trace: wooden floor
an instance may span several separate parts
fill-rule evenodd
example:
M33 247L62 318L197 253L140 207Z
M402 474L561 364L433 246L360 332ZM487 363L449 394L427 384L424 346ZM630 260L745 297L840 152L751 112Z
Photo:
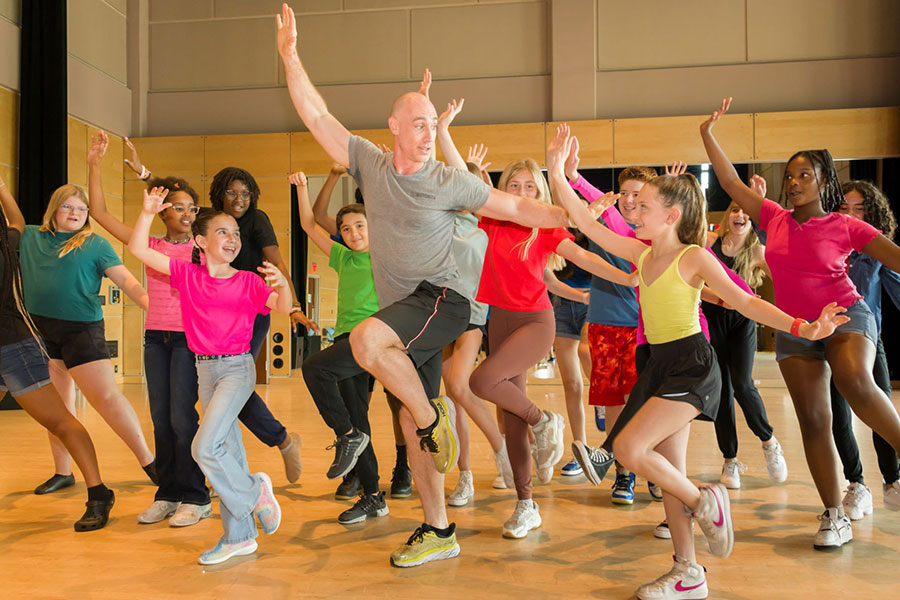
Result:
M222 532L217 515L187 529L169 529L166 524L138 525L135 516L153 500L154 490L125 446L88 406L79 410L97 446L105 482L118 493L110 524L103 531L75 534L71 524L82 514L85 497L84 482L57 494L37 497L30 491L53 472L44 431L21 411L0 412L0 598L167 598L190 599L330 597L337 598L386 598L511 597L630 598L637 586L670 569L671 543L653 538L651 530L662 517L662 504L652 503L642 480L632 507L612 507L608 487L594 488L581 477L555 480L534 490L544 524L524 540L502 539L499 527L514 509L515 492L490 488L496 473L490 448L478 430L472 429L476 498L474 506L447 509L458 528L461 557L406 570L389 567L388 556L422 520L417 498L389 502L390 516L354 526L340 526L335 517L350 504L333 500L335 484L323 476L332 456L325 448L331 439L298 375L257 388L289 430L303 435L304 474L298 484L286 485L280 455L245 432L244 437L252 469L271 473L284 516L280 530L273 537L260 536L258 553L206 569L196 564L197 555L214 544ZM869 433L856 422L867 477L875 497L875 514L854 523L854 542L833 553L815 552L811 545L821 507L804 460L796 419L770 354L762 354L756 372L772 423L786 451L791 476L785 484L773 485L767 477L761 447L739 416L740 458L749 466L741 490L730 493L737 539L733 555L725 560L707 555L704 540L698 536L698 560L707 567L711 598L896 598L900 548L900 514L883 510L880 482ZM711 424L697 423L692 433L688 465L695 480L716 480L722 466ZM371 414L384 486L389 484L393 450L388 408L377 390ZM554 381L531 385L529 393L541 407L565 412L561 387ZM143 386L126 384L123 389L137 410L149 440L153 438ZM594 445L603 438L589 420L588 439ZM458 477L453 473L446 478L448 494Z

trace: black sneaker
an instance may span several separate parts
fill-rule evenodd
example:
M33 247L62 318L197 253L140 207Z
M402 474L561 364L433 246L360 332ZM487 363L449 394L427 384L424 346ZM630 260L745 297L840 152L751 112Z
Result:
M109 489L109 496L108 500L89 500L86 504L86 510L83 516L73 525L76 532L80 532L96 530L103 528L108 522L110 511L114 504L115 500L115 496L113 491Z
M349 524L358 523L364 521L368 518L381 517L389 514L389 510L385 503L384 492L379 492L373 495L362 493L356 503L349 509L341 513L338 518L339 524Z
M340 500L349 500L357 496L361 490L360 482L355 470L352 470L344 476L342 482L338 487L335 493L335 499Z
M369 442L369 436L363 432L358 431L355 436L340 436L329 446L325 449L335 448L335 458L327 473L327 479L333 479L342 477L350 471L355 465L359 456L365 449Z
M615 461L614 455L605 451L602 447L592 448L579 441L572 442L572 449L577 460L581 466L586 477L593 485L599 485L606 474Z
M54 474L51 478L46 481L35 488L34 493L37 495L42 495L54 492L75 485L75 479L73 474L64 475L58 474Z
M401 499L410 498L412 491L412 482L411 473L408 467L396 466L393 470L391 485L391 499Z

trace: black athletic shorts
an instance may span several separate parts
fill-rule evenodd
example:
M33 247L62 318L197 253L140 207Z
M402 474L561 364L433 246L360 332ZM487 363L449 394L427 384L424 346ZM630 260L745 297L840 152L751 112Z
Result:
M72 321L52 318L31 314L32 318L40 333L50 358L62 360L67 368L71 368L91 362L110 358L105 337L105 328L103 320L90 322Z

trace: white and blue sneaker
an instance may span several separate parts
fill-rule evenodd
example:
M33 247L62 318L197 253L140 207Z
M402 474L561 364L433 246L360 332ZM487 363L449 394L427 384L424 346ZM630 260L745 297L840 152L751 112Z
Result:
M561 476L577 476L583 474L583 470L581 466L577 460L573 457L566 465L562 467L561 472Z
M659 486L652 482L648 481L647 483L648 487L648 491L653 501L661 502L663 500L662 491Z
M597 429L601 432L605 432L606 428L606 421L605 417L606 413L606 406L594 406L595 418L595 422Z
M617 473L611 497L612 503L616 504L629 505L633 504L634 498L635 476L634 472L626 473Z

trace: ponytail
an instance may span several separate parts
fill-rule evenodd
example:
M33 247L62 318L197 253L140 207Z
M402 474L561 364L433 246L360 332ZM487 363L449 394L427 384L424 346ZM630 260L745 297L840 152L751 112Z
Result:
M200 254L200 248L198 244L197 246L196 241L192 249L191 260L193 264L197 265L201 265Z

